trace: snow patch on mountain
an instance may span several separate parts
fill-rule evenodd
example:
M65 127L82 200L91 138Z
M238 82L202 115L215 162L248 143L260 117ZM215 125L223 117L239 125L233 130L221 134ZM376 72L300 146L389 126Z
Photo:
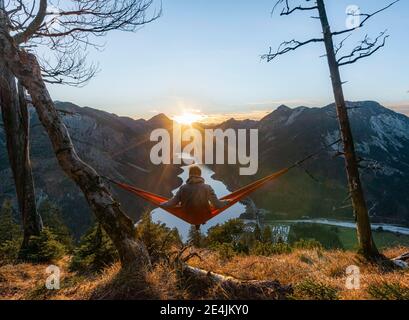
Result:
M400 175L403 176L404 174L404 173L397 169L386 165L383 165L380 170L380 173L386 176Z
M288 118L285 124L283 124L287 126L290 125L294 123L298 116L300 116L305 109L306 108L301 107L296 109L292 112L292 113Z
M388 145L392 146L396 150L402 149L404 147L400 140L400 139L409 140L409 121L403 121L403 119L399 117L387 114L382 114L380 115L370 117L370 123L371 129L375 132L376 136L373 135L372 144L381 148L386 151Z
M356 145L356 149L359 153L366 154L370 154L370 144L366 142L361 142L363 143L357 143Z
M327 133L324 137L325 144L328 145L332 144L336 141L340 139L340 135L339 130L335 130L331 132L327 132ZM337 151L339 150L338 145L335 144L330 147L330 150Z

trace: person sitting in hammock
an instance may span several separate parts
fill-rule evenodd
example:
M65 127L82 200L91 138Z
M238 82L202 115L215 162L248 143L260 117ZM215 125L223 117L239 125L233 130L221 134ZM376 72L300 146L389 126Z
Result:
M222 208L228 205L230 201L224 200L219 200L211 186L205 183L205 181L201 175L201 168L195 165L189 168L189 177L186 184L182 185L174 196L167 201L161 204L161 207L167 208L172 207L181 206L186 212L190 212L192 214L199 214L203 212L211 212L212 207L217 209Z

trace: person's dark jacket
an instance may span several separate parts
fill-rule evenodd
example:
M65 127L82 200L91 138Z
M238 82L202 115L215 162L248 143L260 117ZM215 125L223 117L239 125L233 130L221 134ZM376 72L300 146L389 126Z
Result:
M196 176L192 176L187 180L186 184L182 185L177 192L171 199L166 202L161 204L161 207L173 207L180 206L189 212L195 213L196 212L203 212L203 210L211 211L211 206L217 209L221 208L225 206L230 202L224 201L218 199L212 187L204 183L204 178Z

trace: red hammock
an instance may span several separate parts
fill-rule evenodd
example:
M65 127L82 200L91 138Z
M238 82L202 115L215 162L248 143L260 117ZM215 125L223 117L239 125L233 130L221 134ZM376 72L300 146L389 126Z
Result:
M190 224L198 226L204 224L208 221L213 218L244 198L251 193L260 188L270 181L277 179L288 172L292 167L284 169L270 175L241 188L234 192L221 198L221 200L228 200L229 204L219 209L212 209L209 213L208 209L201 212L185 212L183 208L181 207L162 208L160 204L169 200L169 199L124 183L117 182L111 179L108 180L121 188L136 195L165 210Z
M282 176L292 169L299 166L304 162L310 159L324 151L333 145L337 144L342 140L338 140L326 146L317 152L312 154L297 162L291 166L281 170L245 186L232 193L221 198L221 200L229 200L229 204L222 208L218 209L212 209L209 213L208 209L201 212L185 212L183 208L179 206L180 207L165 208L160 206L161 203L168 201L168 199L164 197L155 194L135 187L124 183L117 182L107 177L102 177L121 188L132 193L165 210L177 217L193 225L200 226L235 204L251 193L265 185L265 184Z

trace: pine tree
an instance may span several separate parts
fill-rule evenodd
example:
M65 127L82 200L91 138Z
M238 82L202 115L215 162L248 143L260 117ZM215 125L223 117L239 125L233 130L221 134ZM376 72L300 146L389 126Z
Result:
M68 227L65 223L60 209L57 205L50 201L51 200L45 199L47 200L42 201L40 205L38 210L43 220L44 226L48 228L55 235L57 240L65 246L69 251L73 250L74 245L73 244L73 238L70 231Z
M203 246L203 236L199 228L198 230L195 226L191 226L188 236L188 243L189 243L195 247L199 248Z
M273 239L273 237L272 230L270 226L265 226L262 233L262 242L267 243L271 243Z
M20 227L15 221L13 215L13 211L12 204L10 200L6 199L3 203L2 207L0 211L0 264L11 263L17 259L19 252L20 246L22 241L23 235L22 231Z
M41 232L39 236L32 236L29 241L27 247L23 249L25 251L20 253L20 256L24 257L24 259L31 262L40 263L49 263L54 262L62 258L66 252L66 248L57 239L56 235L48 228L44 228Z
M159 222L157 223L152 221L150 212L147 212L142 216L141 220L138 224L136 231L137 238L144 243L147 249L152 261L154 262L163 257L172 247L181 245L181 240L177 229L172 229L168 228L165 224Z
M260 241L261 241L262 237L261 230L258 224L256 224L254 230L254 236L255 240Z
M118 260L118 254L112 242L106 233L102 228L100 224L96 224L83 236L78 247L75 252L70 264L70 269L73 271L88 272L99 272L109 265L111 265Z
M0 213L0 244L6 241L21 240L22 232L21 234L21 229L14 219L13 214L13 210L11 201L7 198L3 203Z

